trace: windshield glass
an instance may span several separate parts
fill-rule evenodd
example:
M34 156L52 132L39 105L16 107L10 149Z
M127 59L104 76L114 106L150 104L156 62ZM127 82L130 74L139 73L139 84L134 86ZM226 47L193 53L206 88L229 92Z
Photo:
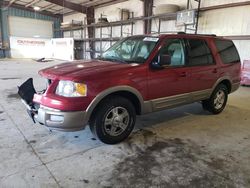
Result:
M149 56L153 49L156 45L159 39L160 38L154 37L147 37L143 36L139 37L135 37L130 37L120 41L116 43L110 48L105 52L103 54L100 58L106 60L110 60L127 63L144 63L145 61Z

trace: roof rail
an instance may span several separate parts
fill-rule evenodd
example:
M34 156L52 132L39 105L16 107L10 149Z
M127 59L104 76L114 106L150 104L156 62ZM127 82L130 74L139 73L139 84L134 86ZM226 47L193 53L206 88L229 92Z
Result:
M183 34L194 35L207 36L211 36L216 37L218 35L212 34L194 34L182 32L178 32L177 34Z

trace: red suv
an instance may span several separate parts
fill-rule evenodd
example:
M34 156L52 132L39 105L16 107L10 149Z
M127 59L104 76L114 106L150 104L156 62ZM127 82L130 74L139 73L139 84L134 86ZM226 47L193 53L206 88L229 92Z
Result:
M48 87L43 91L37 93L33 87L32 78L29 79L19 87L19 93L28 109L28 112L34 121L53 129L68 131L82 130L88 123L92 132L104 143L113 144L120 142L127 138L133 129L137 115L139 115L175 107L185 104L201 101L204 109L216 114L221 113L227 102L228 95L238 89L240 82L240 73L241 67L239 55L232 41L212 35L195 35L183 34L152 36L132 36L119 41L106 51L99 58L87 61L78 61L62 64L41 70L39 74L47 79Z

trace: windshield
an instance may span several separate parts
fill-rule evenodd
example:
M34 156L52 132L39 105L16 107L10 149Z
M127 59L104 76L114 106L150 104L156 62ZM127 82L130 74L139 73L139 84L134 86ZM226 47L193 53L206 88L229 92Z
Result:
M110 48L105 52L103 54L100 58L100 59L107 60L122 62L127 63L144 63L145 61L149 56L153 49L156 45L159 39L160 38L154 37L148 37L142 36L140 37L133 37L127 38L116 43Z

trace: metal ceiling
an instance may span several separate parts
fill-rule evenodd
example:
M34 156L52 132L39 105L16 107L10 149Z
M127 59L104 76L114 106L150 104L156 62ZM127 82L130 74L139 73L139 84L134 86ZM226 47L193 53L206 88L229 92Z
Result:
M87 8L90 7L95 7L95 8L109 5L114 4L121 2L128 1L126 0L5 0L5 6L20 6L24 8L30 9L31 8L38 7L40 8L39 12L45 11L52 14L56 14L65 15L70 14L75 12L79 12L86 13Z

